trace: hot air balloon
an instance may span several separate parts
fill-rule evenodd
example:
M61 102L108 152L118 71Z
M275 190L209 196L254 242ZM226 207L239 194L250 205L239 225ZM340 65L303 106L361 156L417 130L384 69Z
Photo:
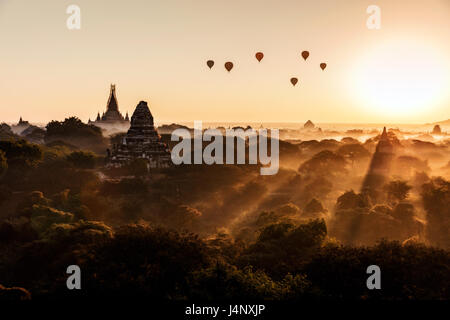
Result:
M327 66L327 64L325 63L321 63L320 66L320 67L323 71Z
M257 52L255 55L256 58L259 62L263 59L264 55L262 52Z
M211 69L214 65L214 61L212 60L208 60L207 62L207 66Z
M306 61L309 56L309 52L307 51L303 51L301 54L305 61Z
M298 81L298 79L294 77L290 79L290 81L294 87L297 83Z
M231 62L226 62L225 65L224 65L227 71L230 72L233 67L233 63Z

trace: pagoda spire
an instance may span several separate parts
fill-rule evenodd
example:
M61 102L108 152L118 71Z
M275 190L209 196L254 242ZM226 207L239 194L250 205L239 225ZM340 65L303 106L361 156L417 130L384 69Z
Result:
M108 98L106 110L102 112L102 114L98 113L97 116L97 120L95 121L111 123L118 122L127 122L122 115L119 110L117 97L116 96L116 85L111 83L110 87L110 91L109 98Z
M108 101L107 107L107 111L111 110L114 111L118 111L118 105L115 90L115 84L111 84L110 91L110 95Z
M381 135L380 140L388 140L388 137L386 128L385 126Z

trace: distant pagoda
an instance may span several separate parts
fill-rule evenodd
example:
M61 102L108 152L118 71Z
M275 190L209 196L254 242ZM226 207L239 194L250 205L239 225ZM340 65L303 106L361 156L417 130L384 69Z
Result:
M146 159L149 168L163 168L168 167L172 164L170 153L166 144L161 141L161 138L154 126L153 118L146 101L140 101L135 110L131 118L131 125L126 135L120 144L113 144L111 153L108 149L108 166L116 167L120 167L131 162L136 159Z
M304 128L307 129L313 129L315 128L315 124L310 120L309 120L304 124Z
M374 201L378 200L383 187L390 177L392 162L395 156L399 143L397 137L392 132L389 136L385 126L379 139L375 152L372 157L369 169L364 179L361 192L370 196Z
M30 125L28 121L25 121L21 118L23 117L20 117L19 122L18 121L17 126L28 126Z
M439 125L435 125L432 132L434 134L441 135L442 133L441 127Z
M89 121L89 123L98 124L125 124L129 123L128 112L124 118L119 110L116 94L116 89L114 84L111 84L110 91L109 99L108 100L106 112L104 112L101 117L99 111L95 121Z

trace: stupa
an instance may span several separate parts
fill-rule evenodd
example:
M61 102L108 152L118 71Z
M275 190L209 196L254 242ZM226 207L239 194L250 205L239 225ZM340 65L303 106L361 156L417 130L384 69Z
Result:
M145 159L148 163L148 168L165 168L171 165L171 158L169 150L166 144L161 141L161 138L154 126L153 118L146 101L140 101L135 110L131 118L131 125L126 135L120 144L114 144L111 152L108 151L108 166L119 167L125 165L136 159Z

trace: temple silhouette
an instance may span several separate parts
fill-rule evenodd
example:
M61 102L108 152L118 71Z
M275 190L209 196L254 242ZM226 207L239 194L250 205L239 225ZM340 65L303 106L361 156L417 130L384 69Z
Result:
M161 141L161 138L154 126L153 118L146 101L140 101L135 110L131 118L131 125L126 135L123 139L121 143L112 145L112 151L108 150L108 155L107 159L109 167L120 167L129 163L136 159L143 159L147 161L148 168L165 168L171 166L171 157L170 152L166 144Z
M384 184L388 181L391 171L392 163L400 143L394 133L388 134L385 126L380 137L370 164L369 169L365 177L362 185L361 192L369 196L376 201L380 198Z
M89 121L89 123L94 124L125 124L129 123L129 118L127 112L125 117L120 113L117 100L116 93L116 89L115 84L111 84L110 93L107 104L106 112L103 112L101 116L99 111L95 121Z

